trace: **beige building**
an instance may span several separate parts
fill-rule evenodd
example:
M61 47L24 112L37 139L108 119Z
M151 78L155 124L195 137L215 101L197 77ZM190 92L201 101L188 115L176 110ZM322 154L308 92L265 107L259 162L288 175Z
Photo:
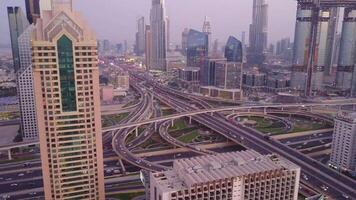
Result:
M36 103L37 107L39 135L45 198L53 200L78 199L100 200L105 199L103 165L103 160L100 107L99 76L96 38L77 12L72 11L71 0L54 0L52 11L44 11L42 16L36 23L32 37L32 57Z
M283 158L276 155L262 155L252 150L246 151L234 152L183 159L174 161L172 170L150 174L150 200L199 200L263 200L277 199L290 200L297 200L299 185L300 167Z
M332 151L330 161L330 165L335 168L339 170L346 171L356 174L356 116L356 112L339 112L336 117L334 121L334 130L332 142Z

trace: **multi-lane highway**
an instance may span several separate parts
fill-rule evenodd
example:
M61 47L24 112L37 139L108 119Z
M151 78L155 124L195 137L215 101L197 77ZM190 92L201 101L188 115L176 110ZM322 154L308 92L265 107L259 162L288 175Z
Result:
M329 187L329 194L336 198L342 198L342 194L346 194L353 198L356 198L356 182L350 178L339 174L333 170L290 147L272 139L266 137L262 134L255 130L227 120L218 116L212 116L208 114L199 114L194 117L194 120L221 134L229 139L238 143L243 140L244 145L248 147L256 150L262 153L276 153L285 157L300 166L304 173L308 174L310 178L309 181L314 183L312 185L324 185ZM181 95L172 92L167 88L161 86L147 81L153 87L153 91L157 98L169 104L173 108L178 108L187 110L187 112L194 109L191 105L190 99Z

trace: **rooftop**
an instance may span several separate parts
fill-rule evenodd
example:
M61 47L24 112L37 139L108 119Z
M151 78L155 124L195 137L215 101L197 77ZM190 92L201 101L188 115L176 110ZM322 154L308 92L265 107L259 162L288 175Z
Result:
M344 121L351 123L356 123L356 112L341 111L339 112L338 113L336 119Z
M276 155L262 155L253 150L249 150L245 151L224 153L215 155L202 156L185 159L176 160L173 164L173 169L163 172L155 173L152 177L157 181L164 191L176 191L192 187L194 185L211 181L225 179L227 178L240 177L261 172L281 169L284 170L295 170L300 168L291 162L283 158Z

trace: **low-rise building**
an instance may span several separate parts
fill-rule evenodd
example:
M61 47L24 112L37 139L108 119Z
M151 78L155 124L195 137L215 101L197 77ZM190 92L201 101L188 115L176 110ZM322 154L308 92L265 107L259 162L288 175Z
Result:
M161 172L150 173L150 200L182 200L186 199L219 200L251 200L262 199L266 200L273 199L294 200L298 200L298 195L300 171L300 167L282 157L275 155L262 155L253 150L224 153L216 155L202 156L191 158L175 160L173 164L173 169Z

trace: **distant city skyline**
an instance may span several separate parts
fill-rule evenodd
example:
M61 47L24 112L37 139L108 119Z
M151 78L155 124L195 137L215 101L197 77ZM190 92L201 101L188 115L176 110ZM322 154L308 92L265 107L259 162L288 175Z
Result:
M242 0L238 2L234 0L224 0L223 2L214 0L166 0L167 14L170 19L170 29L171 41L175 44L181 44L181 32L186 28L201 29L205 16L208 16L211 22L213 40L218 38L221 45L225 43L231 34L241 40L241 32L244 31L248 32L250 24L252 20L252 0ZM95 31L98 39L107 39L113 42L122 42L126 39L130 45L134 43L137 23L136 22L140 16L144 16L147 23L151 4L150 0L141 1L143 0L93 0L89 2L84 0L75 0L74 5L75 9L81 12ZM289 37L293 38L294 34L296 6L296 1L292 0L269 0L269 36L268 41L274 43L278 40L284 37ZM25 6L24 0L2 0L0 3L0 36L0 44L10 44L6 12L6 6L15 5Z

